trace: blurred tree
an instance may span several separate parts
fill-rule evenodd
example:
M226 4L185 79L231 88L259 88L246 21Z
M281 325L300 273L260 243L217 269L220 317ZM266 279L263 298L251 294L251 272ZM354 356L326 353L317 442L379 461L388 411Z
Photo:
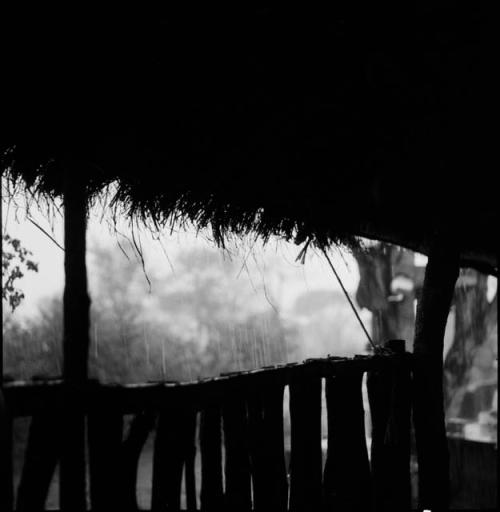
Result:
M62 298L53 298L45 301L40 305L39 314L35 317L22 322L13 315L5 315L3 325L4 349L4 370L6 378L11 379L54 378L62 376Z
M188 380L287 361L293 350L296 334L294 328L284 324L278 313L266 303L263 294L258 295L248 282L236 279L238 268L230 259L222 259L218 250L192 249L181 252L175 264L175 272L165 277L150 275L155 287L155 295L149 295L141 261L132 256L128 259L118 250L95 243L89 247L89 281L92 300L91 309L91 344L89 356L89 376L108 382L142 382L150 380ZM61 375L62 301L54 298L41 304L39 315L23 325L11 317L4 326L7 370L13 378L52 377Z
M103 381L132 382L139 380L148 380L142 359L134 356L134 344L140 334L138 320L143 309L144 286L140 261L132 255L127 257L115 248L100 244L94 241L88 249L89 259L89 286L92 299L91 308L91 349L89 355L89 371L91 376Z
M260 366L286 362L294 347L294 330L291 326L285 327L277 311L267 304L266 312L261 305L265 302L263 285L257 288L236 278L238 267L235 262L227 258L223 258L219 252L205 249L193 249L180 254L175 274L170 277L162 288L159 302L161 309L176 319L180 328L192 332L203 348L200 356L203 360L202 368L203 376L212 376L224 372L256 368Z

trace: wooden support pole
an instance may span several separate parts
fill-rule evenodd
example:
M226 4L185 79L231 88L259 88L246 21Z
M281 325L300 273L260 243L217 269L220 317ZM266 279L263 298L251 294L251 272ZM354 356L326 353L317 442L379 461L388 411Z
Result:
M65 284L63 302L64 321L63 347L64 361L63 374L68 393L61 461L60 488L61 510L82 511L86 510L85 423L84 414L78 410L78 390L82 389L87 379L88 352L89 346L89 321L90 301L87 289L87 276L85 259L86 251L87 198L81 171L73 174L67 173L65 180L64 200Z
M75 176L67 175L64 197L64 229L65 251L64 267L65 271L65 284L63 301L64 315L64 335L63 344L64 362L63 375L66 383L78 386L84 385L87 379L88 369L89 336L90 318L90 300L87 287L86 250L87 200L84 183L75 172Z
M426 269L422 293L417 309L414 349L413 392L413 415L417 448L419 487L419 507L432 510L447 510L449 500L449 464L445 422L443 388L443 354L445 329L455 285L459 272L459 251L442 241L442 245L435 245L430 252Z
M3 335L0 338L0 510L4 510L8 512L13 509L13 494L12 441L12 420L5 401L3 389L3 379L4 375L3 370L4 359L3 354ZM3 226L2 219L2 204L0 204L0 226ZM3 236L0 240L0 247L3 252ZM3 316L3 302L2 300L1 311ZM2 198L0 191L0 199Z

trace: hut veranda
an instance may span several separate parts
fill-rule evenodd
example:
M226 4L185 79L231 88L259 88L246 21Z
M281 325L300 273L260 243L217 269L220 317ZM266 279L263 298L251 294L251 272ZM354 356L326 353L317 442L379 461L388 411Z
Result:
M483 89L481 60L484 44L480 2L467 8L436 3L432 6L372 6L359 10L339 3L328 8L173 7L160 11L81 12L77 17L61 12L8 13L3 69L6 76L1 131L2 175L35 197L62 198L64 207L65 288L64 293L64 385L57 399L65 405L60 451L61 509L86 510L85 415L92 435L94 459L90 477L93 509L119 504L133 508L134 450L152 420L147 411L138 415L134 435L128 443L116 439L121 414L110 412L104 427L106 393L124 407L158 407L167 398L179 407L174 420L160 412L161 432L151 508L178 507L179 478L189 459L194 411L203 410L207 440L201 455L208 469L202 476L202 508L310 510L312 506L372 507L382 510L410 508L407 471L388 490L387 479L409 461L397 454L409 448L410 398L419 459L419 507L445 509L448 503L448 458L444 420L442 378L444 328L460 267L471 267L497 277L498 265L493 230L499 218L485 152L488 140L483 118L487 95ZM305 256L310 247L326 252L337 243L356 248L360 236L392 243L426 254L429 258L418 306L411 364L396 342L390 343L384 361L312 361L296 370L287 367L252 375L226 376L220 381L184 387L175 393L168 384L122 398L120 389L94 390L88 381L89 305L85 259L86 220L89 204L111 183L117 187L108 202L117 214L164 230L187 223L211 230L215 243L222 248L228 236L258 235L265 241L274 236L293 241ZM358 432L332 420L332 435L353 436L353 446L334 445L341 455L354 457L363 492L344 481L333 458L322 476L316 441L316 422L304 421L316 412L319 378L336 375L326 388L332 403L341 404L359 420L358 372L373 371L373 398L384 411L384 367L396 389L389 410L379 416L380 428L401 434L375 442L374 460L385 461L370 470L365 451L355 441ZM291 416L296 425L292 441L292 477L285 480L278 404L286 381L292 387ZM49 474L55 457L47 453L47 468L33 455L32 473L26 475L24 500L16 508L30 510L47 489L36 476ZM122 484L130 495L122 496L99 470L99 450L107 445L111 460L123 462ZM218 435L213 405L222 392L225 401L220 410L225 428L225 490L221 489L220 451L210 449ZM6 511L13 506L7 457L2 457L1 501ZM2 413L2 449L8 449L8 418ZM41 415L40 436L49 434L48 418ZM247 397L249 381L259 393ZM34 454L44 444L33 440ZM358 371L344 370L353 362Z

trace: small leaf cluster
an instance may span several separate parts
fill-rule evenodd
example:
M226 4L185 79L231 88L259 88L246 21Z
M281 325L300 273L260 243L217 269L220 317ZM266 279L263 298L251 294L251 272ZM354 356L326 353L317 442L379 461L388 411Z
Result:
M20 304L25 296L21 289L16 287L16 281L22 278L26 271L38 272L38 264L31 259L32 253L22 245L19 239L13 238L6 233L2 235L2 299L8 302L13 312Z

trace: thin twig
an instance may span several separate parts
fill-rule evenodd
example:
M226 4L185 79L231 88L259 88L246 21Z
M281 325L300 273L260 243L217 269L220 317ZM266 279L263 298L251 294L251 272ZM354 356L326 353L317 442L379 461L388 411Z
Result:
M63 251L65 251L65 250L51 235L38 224L32 219L28 216L27 215L27 219L36 227L41 231L58 247Z
M321 248L322 251L327 260L343 291L353 311L365 334L369 342L372 346L375 351L376 349L375 345L363 323L349 295L343 284L332 263L329 257L324 248Z

